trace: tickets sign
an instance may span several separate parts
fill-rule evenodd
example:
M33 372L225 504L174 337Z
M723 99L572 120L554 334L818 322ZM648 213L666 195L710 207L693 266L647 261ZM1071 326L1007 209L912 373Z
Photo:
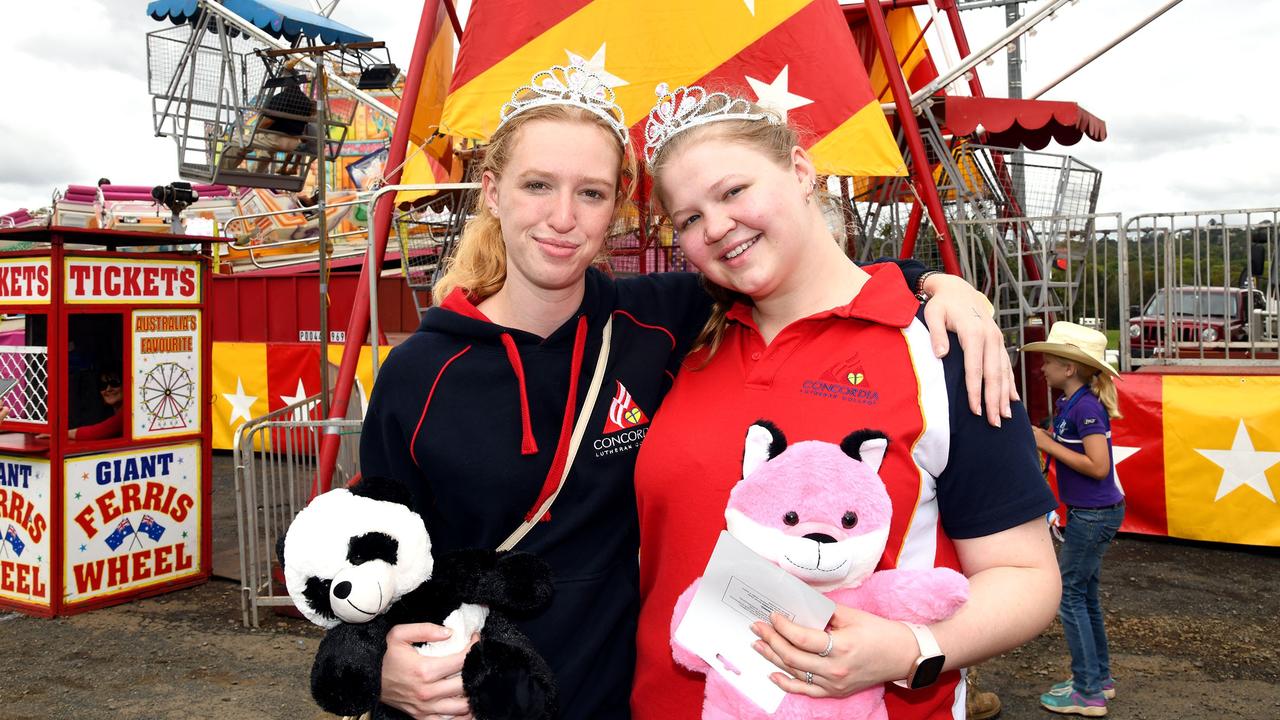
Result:
M19 303L46 304L51 301L51 260L47 258L20 258L0 260L0 304Z
M131 317L133 383L131 388L132 406L132 438L162 437L199 432L202 407L199 402L201 382L201 310L134 310Z
M200 266L198 262L121 258L99 258L67 257L64 262L65 300L73 304L100 303L200 303Z
M143 450L76 457L65 461L64 537L65 541L64 599L68 606L198 574L201 537L201 469L198 442Z
M50 569L50 528L49 517L51 484L49 462L22 457L0 455L0 566L0 598L48 607L51 602L49 587Z

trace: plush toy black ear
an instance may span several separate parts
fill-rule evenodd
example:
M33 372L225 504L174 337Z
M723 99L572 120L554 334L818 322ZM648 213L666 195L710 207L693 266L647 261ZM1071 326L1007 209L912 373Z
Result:
M888 438L882 431L868 429L861 429L851 433L841 441L840 446L843 452L850 457L871 466L874 471L878 471L887 450Z
M742 474L744 478L751 474L759 465L780 455L787 448L787 441L781 430L771 422L761 418L750 426L745 439Z
M394 479L375 476L364 476L357 482L348 488L353 495L382 501L398 503L407 506L411 506L411 495L404 483Z

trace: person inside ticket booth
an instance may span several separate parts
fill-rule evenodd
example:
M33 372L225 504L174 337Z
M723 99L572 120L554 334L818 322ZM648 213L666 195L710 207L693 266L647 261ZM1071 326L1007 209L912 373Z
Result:
M123 392L121 375L118 370L105 369L98 374L98 391L102 400L112 411L110 416L96 423L68 429L68 439L87 441L119 437L123 431Z
M123 391L121 373L112 367L98 372L97 391L102 401L111 413L100 421L75 427L69 429L67 435L68 439L83 441L98 440L119 437L123 434ZM48 434L42 433L36 437L47 438Z

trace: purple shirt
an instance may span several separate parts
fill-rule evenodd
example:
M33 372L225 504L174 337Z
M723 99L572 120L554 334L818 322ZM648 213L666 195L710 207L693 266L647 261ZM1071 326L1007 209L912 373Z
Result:
M1083 437L1101 433L1106 437L1109 460L1111 456L1111 428L1108 415L1100 400L1086 386L1079 389L1069 398L1061 398L1056 401L1053 427L1055 440L1074 452L1084 454ZM1066 506L1088 508L1106 507L1118 503L1125 498L1115 478L1114 459L1105 478L1097 479L1082 474L1055 460L1056 474L1060 499Z

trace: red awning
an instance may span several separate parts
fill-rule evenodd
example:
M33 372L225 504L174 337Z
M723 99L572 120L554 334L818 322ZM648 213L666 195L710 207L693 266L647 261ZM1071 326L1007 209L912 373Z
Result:
M1052 140L1063 146L1073 145L1086 136L1096 141L1103 141L1107 135L1105 122L1072 102L954 96L946 96L944 102L934 105L935 110L942 108L941 124L954 135L965 136L978 132L980 125L984 132L978 139L986 145L1015 148L1022 146L1033 151L1043 149Z

